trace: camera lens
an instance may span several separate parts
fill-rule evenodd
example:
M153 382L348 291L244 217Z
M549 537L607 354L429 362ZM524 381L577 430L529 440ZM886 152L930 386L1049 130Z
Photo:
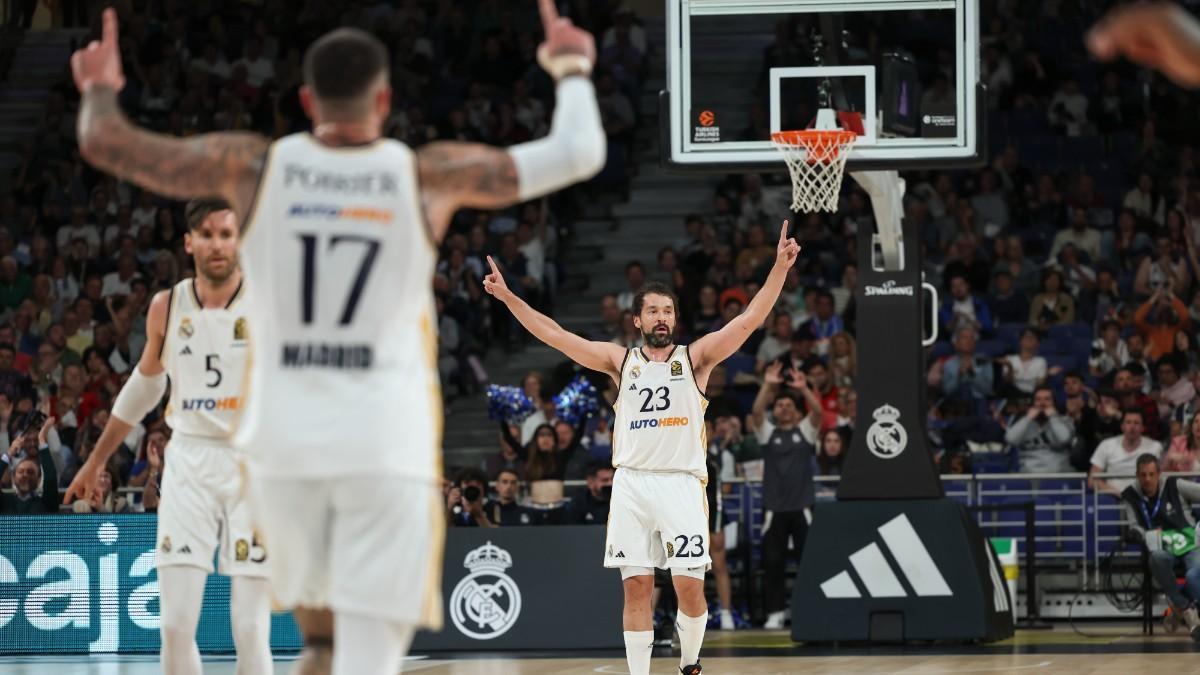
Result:
M481 497L482 493L481 489L475 486L467 486L465 489L463 494L467 501L477 501Z

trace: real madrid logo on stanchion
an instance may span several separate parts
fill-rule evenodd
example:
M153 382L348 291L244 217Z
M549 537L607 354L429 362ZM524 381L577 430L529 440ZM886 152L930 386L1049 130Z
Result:
M901 415L897 409L885 403L873 412L874 422L868 430L866 440L869 450L876 456L882 459L891 459L902 453L907 444L907 433L903 425L898 422Z
M465 635L476 640L489 640L503 635L517 622L521 608L521 594L516 584L504 571L513 565L510 553L489 542L468 553L464 560L464 566L472 572L457 584L450 598L450 613L453 624Z

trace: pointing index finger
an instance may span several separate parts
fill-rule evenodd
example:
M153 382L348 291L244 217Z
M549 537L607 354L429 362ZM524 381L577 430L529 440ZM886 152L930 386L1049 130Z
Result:
M494 261L490 255L486 258L491 269L492 273L499 275L498 269Z
M781 230L780 239L781 242L787 240L787 235L789 224L789 219L784 219Z
M554 0L538 0L539 4L539 11L544 29L548 35L551 28L559 17Z
M119 42L118 29L118 18L115 9L109 8L104 9L103 16L102 41L105 46L110 45L115 48Z

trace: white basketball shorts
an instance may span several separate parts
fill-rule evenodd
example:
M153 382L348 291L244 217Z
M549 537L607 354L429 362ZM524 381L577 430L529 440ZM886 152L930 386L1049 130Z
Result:
M641 471L622 467L615 471L606 539L604 566L612 568L629 566L651 568L709 568L711 564L707 504L704 482L690 473Z
M446 523L440 488L431 481L385 474L370 476L345 476L307 480L253 475L255 516L263 537L272 552L271 589L278 608L327 608L336 612L373 617L437 630L442 623L441 578Z
M157 520L156 567L187 565L214 572L214 554L219 548L218 571L226 576L268 577L268 552L253 529L250 508L245 492L247 484L244 470L231 446L219 440L186 435L176 432L165 449L165 466Z

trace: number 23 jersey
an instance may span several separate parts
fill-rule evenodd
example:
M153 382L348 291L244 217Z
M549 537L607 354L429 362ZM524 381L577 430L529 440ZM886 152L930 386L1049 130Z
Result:
M402 143L384 138L359 146L327 147L310 134L300 132L272 143L253 206L243 227L242 262L247 281L252 362L245 413L234 440L262 476L303 479L359 475L408 475L424 479L439 479L442 408L436 365L436 316L431 284L437 255L423 213L414 152Z
M618 396L615 404L616 416L614 435L613 466L648 471L672 471L689 472L704 481L707 477L704 414L708 401L700 392L694 377L687 347L682 345L675 348L665 362L650 361L641 348L629 349L622 366Z

